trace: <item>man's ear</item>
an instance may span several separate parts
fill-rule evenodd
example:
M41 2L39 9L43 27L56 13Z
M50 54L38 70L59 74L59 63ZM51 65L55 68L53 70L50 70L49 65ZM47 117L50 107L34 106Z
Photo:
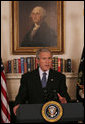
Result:
M39 59L36 58L36 63L39 64Z

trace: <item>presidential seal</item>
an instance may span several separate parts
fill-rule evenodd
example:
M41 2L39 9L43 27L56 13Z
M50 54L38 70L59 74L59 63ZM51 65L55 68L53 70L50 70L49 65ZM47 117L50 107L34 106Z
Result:
M58 102L54 101L50 101L46 103L45 103L42 108L42 115L45 120L49 122L56 122L57 121L62 117L63 111L62 107Z

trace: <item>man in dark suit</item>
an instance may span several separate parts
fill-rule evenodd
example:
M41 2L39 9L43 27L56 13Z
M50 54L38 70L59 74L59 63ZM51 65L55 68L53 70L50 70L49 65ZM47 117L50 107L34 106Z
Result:
M84 102L84 81L85 83L84 74L84 47L83 50L80 62L79 67L78 74L78 78L77 91L76 95L78 103L79 102Z
M23 41L22 41L20 46L23 47L47 47L51 46L51 47L55 46L53 47L57 46L57 34L56 36L55 31L50 28L45 21L46 15L46 13L45 9L39 6L38 6L34 8L33 9L31 15L31 16L33 23L33 24L31 28L27 33L24 38Z
M57 101L61 103L65 103L69 102L70 98L67 92L66 82L66 78L65 75L51 69L52 61L52 55L50 51L51 50L49 50L45 48L41 48L43 49L39 49L36 54L37 59L39 66L39 68L29 73L29 72L23 75L21 79L21 83L18 95L17 96L15 102L14 112L16 115L16 111L19 106L19 104L22 104L28 102L26 103L33 104L44 103L48 101L55 100L53 101Z

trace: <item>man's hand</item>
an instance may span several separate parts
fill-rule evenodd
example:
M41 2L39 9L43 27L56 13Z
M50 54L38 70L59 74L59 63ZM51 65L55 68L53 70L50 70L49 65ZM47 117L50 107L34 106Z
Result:
M57 94L61 103L67 103L66 98L61 96L59 93Z
M16 112L19 106L19 105L20 104L16 105L13 109L14 114L16 115Z
M81 87L82 90L83 95L84 93L84 85L81 85L80 89Z

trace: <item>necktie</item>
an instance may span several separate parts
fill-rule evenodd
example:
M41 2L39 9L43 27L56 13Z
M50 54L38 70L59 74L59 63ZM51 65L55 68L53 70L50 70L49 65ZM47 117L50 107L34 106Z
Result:
M42 79L41 83L42 81L42 86L43 88L46 87L46 74L48 74L44 72L43 75Z

